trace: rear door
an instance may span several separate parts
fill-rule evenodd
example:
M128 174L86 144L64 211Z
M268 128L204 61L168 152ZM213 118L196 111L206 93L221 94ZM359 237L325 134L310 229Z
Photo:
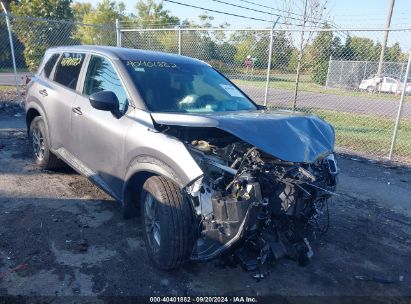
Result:
M86 55L78 53L64 52L59 57L49 76L49 81L39 88L39 92L43 97L43 105L45 109L48 123L52 149L56 149L63 147L68 148L71 140L70 127L70 115L72 102L76 99L78 94L76 90L78 84L78 80ZM44 71L47 67L47 62L44 69Z
M78 111L72 113L72 132L76 139L74 149L74 154L90 169L99 175L110 187L115 193L119 193L121 189L122 181L121 183L122 173L120 172L121 164L124 158L124 141L126 132L132 122L127 116L129 96L112 62L107 58L95 55L91 55L88 61L87 71L85 72L84 81L80 89L82 93L76 100L73 106ZM118 118L110 112L98 110L92 107L89 101L89 95L101 91L110 91L114 92L120 102L119 110L121 114Z

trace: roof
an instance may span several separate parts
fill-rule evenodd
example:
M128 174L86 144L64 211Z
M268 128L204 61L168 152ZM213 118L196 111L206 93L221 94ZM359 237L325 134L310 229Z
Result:
M48 49L48 51L56 52L60 51L60 52L64 51L73 52L71 51L79 52L92 53L104 55L111 59L130 60L141 60L160 61L164 61L177 63L194 64L202 64L207 65L203 61L189 57L180 55L162 52L118 47L105 46L83 45L77 45L73 46L64 46L53 48Z

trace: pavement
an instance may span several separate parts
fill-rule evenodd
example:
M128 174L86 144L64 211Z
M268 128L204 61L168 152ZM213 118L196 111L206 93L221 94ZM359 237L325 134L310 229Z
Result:
M371 93L369 97L345 96L323 93L318 93L298 91L297 108L310 108L361 114L395 119L398 111L400 96L398 96L398 100L373 98ZM292 108L294 96L294 91L281 89L270 88L268 92L268 97L269 104L278 107ZM245 85L238 85L242 90L254 100L262 103L264 100L264 88ZM404 102L402 112L402 118L411 119L411 102Z
M13 73L0 73L0 85L9 85L14 86L16 82L15 79L15 74ZM31 75L31 73L26 72L22 73L19 72L17 73L19 84L23 84L26 77Z

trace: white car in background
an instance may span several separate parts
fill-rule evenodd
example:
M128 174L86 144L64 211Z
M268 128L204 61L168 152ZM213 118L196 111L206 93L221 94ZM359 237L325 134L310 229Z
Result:
M405 84L406 86L406 94L411 94L411 76L409 76ZM400 94L402 92L405 80L405 76L404 75L401 79L401 81L398 88L398 93Z
M399 85L400 85L399 81L394 78L385 76L380 77L374 76L374 77L362 80L359 86L360 91L361 90L365 90L371 93L376 91L390 93L397 93L399 89Z

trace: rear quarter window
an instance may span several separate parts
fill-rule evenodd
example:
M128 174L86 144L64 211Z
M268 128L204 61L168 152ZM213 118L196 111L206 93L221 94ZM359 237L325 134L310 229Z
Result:
M57 64L55 72L54 81L74 90L76 88L80 72L84 61L85 55L78 53L74 53L64 52L61 57Z
M41 72L41 76L45 77L46 78L50 78L51 73L60 55L61 54L56 53L55 54L51 54L51 55L46 57L44 66Z

